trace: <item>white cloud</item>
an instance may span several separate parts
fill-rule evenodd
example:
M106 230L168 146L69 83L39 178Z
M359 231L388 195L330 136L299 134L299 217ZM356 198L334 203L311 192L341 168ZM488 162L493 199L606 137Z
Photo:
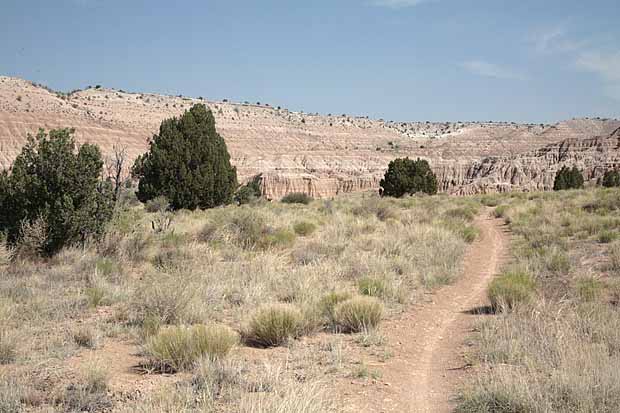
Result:
M541 53L564 53L578 50L586 46L587 43L583 41L576 41L568 38L566 25L556 25L558 26L548 27L531 34L530 38L536 50Z
M579 70L597 75L602 81L605 94L613 99L620 100L620 52L611 50L603 52L603 47L596 45L591 41L583 40L576 40L570 37L566 24L545 29L535 33L530 38L534 45L535 50L540 53L547 54L562 55L572 61L575 68Z
M596 74L603 80L606 94L613 99L620 100L620 52L612 53L604 53L597 51L584 51L579 54L576 59L576 66L580 69L584 71Z
M385 7L396 9L411 7L416 6L422 3L425 3L433 1L438 1L436 0L375 0L371 3L376 6Z
M460 64L461 67L476 75L500 79L516 79L521 80L526 77L510 68L489 62L478 60L472 60Z
M598 52L582 52L578 57L576 61L577 66L583 70L598 74L607 81L612 82L620 82L620 52L605 54Z

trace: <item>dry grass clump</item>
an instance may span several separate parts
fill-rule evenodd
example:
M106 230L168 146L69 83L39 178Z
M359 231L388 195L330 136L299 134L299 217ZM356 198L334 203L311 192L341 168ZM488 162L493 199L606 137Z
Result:
M113 404L111 399L108 394L109 373L104 367L92 361L82 373L80 378L80 382L74 383L67 387L59 402L62 409L67 412L92 412L109 411Z
M312 234L313 234L316 229L316 225L311 222L305 221L302 221L295 223L293 227L295 233L300 236L308 236Z
M365 296L378 297L378 298L386 296L388 292L389 287L388 282L384 279L373 277L365 277L358 280L358 289L360 294Z
M72 336L73 340L78 346L92 349L96 348L100 345L101 337L97 330L90 326L81 326L73 331Z
M620 242L616 242L611 244L608 250L609 264L609 269L615 274L620 274Z
M382 318L384 310L382 303L375 298L369 297L358 296L342 302L336 305L334 309L334 321L337 328L342 332L351 333L374 330L379 324Z
M335 315L335 309L337 305L352 298L352 294L348 292L332 291L323 296L318 304L319 312L325 320L326 324L329 326L334 327L336 322Z
M601 280L591 277L584 277L577 280L575 284L575 290L577 295L581 301L587 302L591 302L599 300L603 295L605 286Z
M22 412L24 407L21 401L23 396L22 385L12 378L7 375L0 374L0 412L5 413L18 413Z
M158 319L161 324L173 324L183 322L187 320L190 307L196 294L195 290L190 282L167 274L154 273L145 278L140 288L136 289L132 297L129 302L130 321L138 324L142 324L146 318L154 319Z
M259 308L251 317L247 327L244 332L244 337L245 341L251 344L266 347L279 346L294 338L298 337L302 334L304 325L304 317L300 310L294 306L289 304L271 304Z
M12 260L15 254L15 249L9 246L4 239L0 238L0 272L4 270L8 267Z
M496 311L511 310L520 304L525 303L531 300L536 286L535 282L529 274L522 272L512 272L501 275L490 283L488 290L488 296L492 306Z
M0 326L0 365L3 365L12 363L16 360L17 356L17 341L15 335L11 332L4 326Z
M191 327L175 326L163 328L155 335L149 338L145 346L146 352L153 364L161 370L169 370L178 371L187 370L193 367L197 361L203 357L207 357L212 360L220 359L226 356L239 340L238 335L228 327L220 325L196 325Z

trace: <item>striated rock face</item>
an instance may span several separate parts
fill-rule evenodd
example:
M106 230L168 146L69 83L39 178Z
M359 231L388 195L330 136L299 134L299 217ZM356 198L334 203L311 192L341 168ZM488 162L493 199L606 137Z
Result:
M470 123L390 122L346 115L326 116L296 112L264 105L237 104L152 94L138 94L103 88L94 88L63 95L20 79L0 77L0 167L8 168L24 143L28 133L34 133L40 128L75 127L78 141L98 144L108 154L114 145L126 147L131 160L146 150L148 139L156 132L163 119L178 115L196 103L205 103L213 110L219 132L225 139L241 181L262 173L263 193L273 200L292 192L305 192L315 197L330 197L340 193L376 189L390 160L399 157L421 157L429 160L437 174L441 190L453 194L466 194L512 190L550 189L555 171L564 164L576 164L586 169L586 177L596 179L606 167L614 164L617 150L612 143L612 134L620 125L616 120L582 119L563 122L553 125L523 125L508 123Z

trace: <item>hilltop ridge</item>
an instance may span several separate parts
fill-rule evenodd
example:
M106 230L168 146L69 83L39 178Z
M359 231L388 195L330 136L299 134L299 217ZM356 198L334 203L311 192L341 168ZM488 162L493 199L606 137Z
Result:
M596 159L587 151L578 156L542 162L531 154L550 145L569 143L568 153L578 142L610 137L620 125L620 121L609 119L575 119L551 125L518 124L509 122L394 122L357 116L309 114L263 104L238 103L149 93L132 93L98 86L65 94L25 80L2 76L0 80L0 167L8 167L25 142L26 136L39 128L74 127L78 141L96 143L107 153L116 145L125 146L131 159L145 151L148 139L156 132L163 119L178 115L195 103L205 103L212 109L220 133L226 141L242 182L257 174L263 174L263 191L267 197L276 199L290 192L302 191L317 197L329 197L342 192L376 189L388 162L397 157L420 157L428 159L437 172L441 191L458 194L512 190L549 189L549 176L564 162L575 162L585 168L587 179L596 179L607 165L616 165L617 148L607 145L603 155L595 151Z

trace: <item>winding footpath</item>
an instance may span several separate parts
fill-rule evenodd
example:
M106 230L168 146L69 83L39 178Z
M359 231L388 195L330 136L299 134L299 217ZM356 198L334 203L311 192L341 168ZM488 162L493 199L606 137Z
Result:
M464 272L456 282L428 295L426 302L413 307L396 319L387 322L382 332L394 353L393 357L377 368L381 373L381 381L375 385L367 387L355 394L345 397L345 411L358 412L428 412L439 413L452 411L456 405L454 399L459 386L468 375L468 365L465 357L467 340L471 335L476 323L484 314L487 307L486 288L508 255L509 235L502 220L493 218L489 209L476 219L475 223L480 232L478 239L470 245L464 259Z

